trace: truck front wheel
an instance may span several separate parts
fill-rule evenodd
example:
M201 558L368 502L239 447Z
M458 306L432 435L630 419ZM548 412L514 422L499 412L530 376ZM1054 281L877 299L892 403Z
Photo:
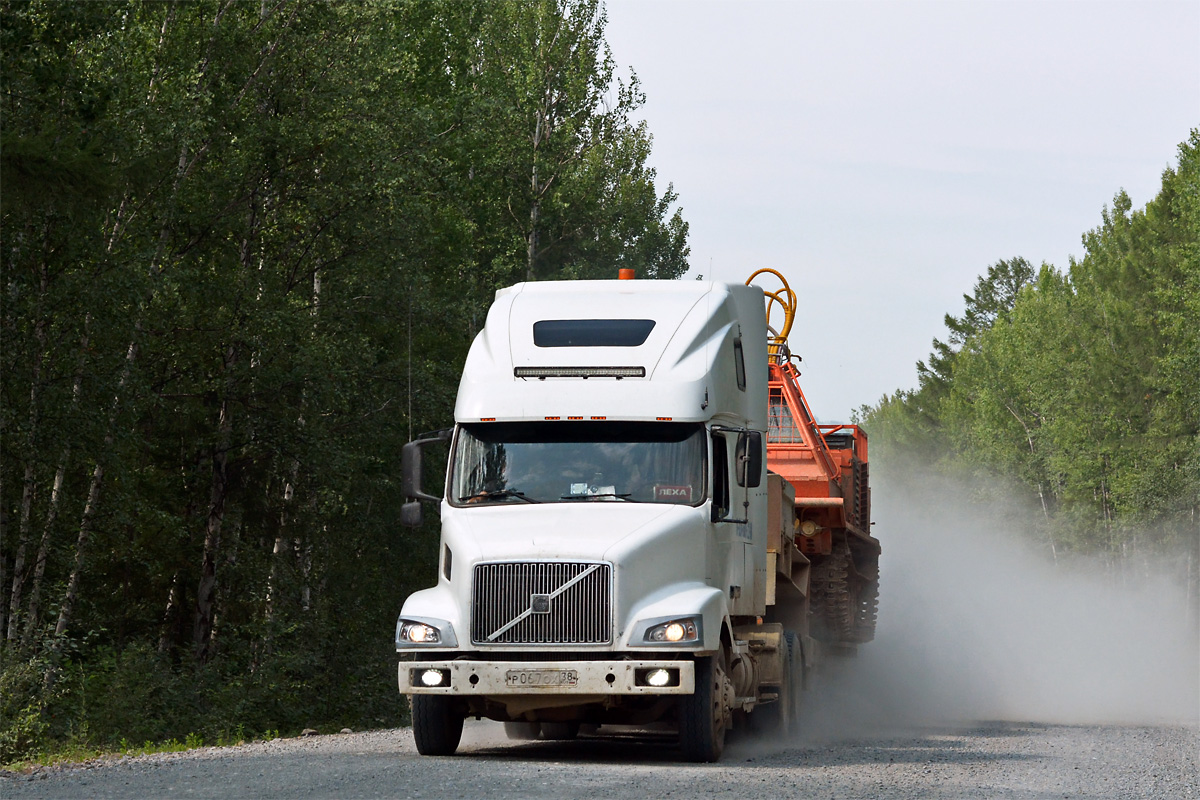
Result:
M695 691L692 695L681 697L679 715L680 743L686 760L694 762L714 762L720 759L723 750L729 719L729 711L726 704L726 675L723 655L719 655L697 658L695 664Z
M412 699L412 717L414 737L417 750L420 754L438 756L452 755L458 747L463 730L464 716L455 710L453 698L442 695L413 694Z

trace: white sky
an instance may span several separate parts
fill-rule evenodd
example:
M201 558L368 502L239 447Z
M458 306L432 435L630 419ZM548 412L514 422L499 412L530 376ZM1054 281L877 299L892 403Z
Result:
M991 263L1016 256L1066 269L1069 256L1082 256L1081 235L1100 224L1102 208L1124 187L1137 209L1157 195L1163 169L1176 164L1176 148L1200 122L1200 1L1107 3L1076 0L743 2L683 0L607 0L608 40L623 74L634 68L649 99L641 112L655 139L652 162L661 190L673 182L690 229L692 276L741 281L760 266L778 268L800 295L800 312L791 336L792 350L804 356L802 386L821 421L848 420L851 409L916 383L915 362L928 356L934 336L945 338L942 316L963 311L962 297Z

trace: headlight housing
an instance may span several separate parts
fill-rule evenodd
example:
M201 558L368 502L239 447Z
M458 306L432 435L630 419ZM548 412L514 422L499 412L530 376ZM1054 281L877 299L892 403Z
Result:
M421 622L405 622L401 624L398 638L402 641L414 644L433 644L440 643L441 637L438 629Z
M400 617L397 622L395 642L397 649L432 646L437 647L453 647L458 645L451 625L447 621L428 618L407 617Z
M687 644L699 642L701 638L701 619L695 616L679 618L657 623L647 628L643 638L645 642L657 644Z

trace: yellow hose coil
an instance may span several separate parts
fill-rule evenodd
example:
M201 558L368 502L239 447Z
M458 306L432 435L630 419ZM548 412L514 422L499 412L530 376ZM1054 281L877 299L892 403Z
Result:
M767 311L767 325L769 332L773 335L768 344L768 355L773 360L786 360L788 351L787 340L793 324L797 306L797 297L781 273L771 268L763 268L754 272L745 282L749 287L756 277L765 273L775 276L782 284L782 288L774 292L763 290L768 302ZM780 306L784 315L783 325L777 332L771 325L771 315L776 304Z

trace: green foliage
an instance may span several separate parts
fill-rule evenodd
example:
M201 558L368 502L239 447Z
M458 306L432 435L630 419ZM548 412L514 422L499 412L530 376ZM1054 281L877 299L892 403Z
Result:
M43 688L44 666L35 659L15 657L6 653L0 667L0 764L7 764L26 757L44 743L49 725L43 714Z
M1065 272L1044 264L1035 278L1021 259L999 263L980 279L963 318L947 317L951 345L936 342L929 366L918 364L922 385L914 392L901 392L860 413L877 437L876 451L1012 481L1039 504L1050 545L1122 556L1139 550L1194 551L1200 536L1200 281L1200 131L1179 147L1179 167L1164 173L1161 193L1142 210L1134 212L1127 194L1119 192L1098 227L1083 236L1084 256Z
M604 39L604 11L596 0L546 0L469 4L445 0L360 3L209 4L0 2L2 309L0 321L0 631L5 657L5 758L54 742L171 741L193 733L211 742L240 726L250 734L330 723L364 727L400 721L391 632L403 596L432 579L436 561L435 530L399 531L398 452L412 434L447 424L465 352L497 287L525 278L615 277L618 267L634 266L642 277L676 277L686 269L687 231L672 188L656 189L647 128L630 121L642 98L635 76L619 78Z

